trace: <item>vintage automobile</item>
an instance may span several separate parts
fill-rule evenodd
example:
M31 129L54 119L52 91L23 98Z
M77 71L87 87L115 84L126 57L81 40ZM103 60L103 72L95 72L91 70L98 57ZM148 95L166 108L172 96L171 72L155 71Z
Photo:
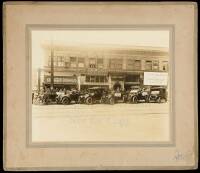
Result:
M41 95L42 99L42 103L45 104L56 103L56 100L57 96L56 92L51 92L53 91L45 93L44 93Z
M147 92L144 88L140 88L139 86L136 86L132 87L128 95L127 100L129 103L135 103L144 102L148 102L149 95L148 90Z
M68 90L68 91L57 93L57 96L56 101L58 104L62 104L67 105L73 102L78 103L80 93L78 92L80 91L74 90Z
M114 99L114 102L117 103L122 102L120 103L125 103L127 100L127 92L123 91L114 91L113 95Z
M105 90L103 93L102 97L101 98L100 103L111 104L112 106L115 102L115 99L113 93L111 91Z
M93 87L88 89L87 93L81 96L81 100L79 97L79 101L82 100L82 102L83 102L89 105L96 103L107 103L114 104L114 100L111 94L108 94L108 93L105 88L99 87Z
M159 103L166 102L167 100L167 95L166 88L164 87L152 87L150 90L149 99L148 97L148 102L155 102Z
M79 98L78 99L78 103L81 104L85 103L85 97L87 93L88 95L88 91L80 91Z

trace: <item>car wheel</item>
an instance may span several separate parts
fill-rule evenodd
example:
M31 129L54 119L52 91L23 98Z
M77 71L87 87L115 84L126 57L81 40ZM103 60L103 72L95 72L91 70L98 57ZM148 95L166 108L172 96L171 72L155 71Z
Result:
M138 101L137 97L133 97L132 100L133 103L138 103Z
M110 98L109 102L110 102L111 105L113 105L115 101L114 102L114 98Z
M62 104L68 105L70 102L69 98L65 97L62 99Z
M159 96L157 99L157 103L161 103L161 98Z
M146 96L145 102L148 103L149 103L149 100L151 100L147 97Z
M91 105L93 102L92 98L90 97L89 96L86 100L86 104Z

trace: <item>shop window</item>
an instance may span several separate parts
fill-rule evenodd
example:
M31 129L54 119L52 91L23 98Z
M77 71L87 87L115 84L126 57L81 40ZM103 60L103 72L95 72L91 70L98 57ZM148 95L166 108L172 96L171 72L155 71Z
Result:
M84 65L85 61L84 63L84 58L78 58L78 67L83 68L85 64Z
M61 83L62 82L62 78L59 78L55 77L54 80L55 83Z
M94 58L90 58L89 61L89 67L92 68L96 68L96 59Z
M145 66L145 70L152 70L152 61L146 61Z
M96 76L91 76L90 78L90 82L96 82L95 77Z
M87 75L86 78L86 82L97 83L104 83L108 81L107 76L95 76Z
M87 75L86 78L86 82L90 82L90 76Z
M76 61L76 57L70 57L70 66L73 67L77 67Z

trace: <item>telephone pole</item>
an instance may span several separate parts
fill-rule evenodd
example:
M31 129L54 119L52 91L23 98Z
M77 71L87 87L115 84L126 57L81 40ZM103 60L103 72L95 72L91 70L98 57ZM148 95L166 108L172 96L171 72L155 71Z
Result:
M53 43L51 40L51 90L53 90L54 86L54 52Z

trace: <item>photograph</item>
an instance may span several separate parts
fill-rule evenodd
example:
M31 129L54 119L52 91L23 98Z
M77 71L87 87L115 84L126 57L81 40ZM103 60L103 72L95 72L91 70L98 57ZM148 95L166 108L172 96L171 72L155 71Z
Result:
M32 109L30 133L32 143L61 142L66 142L95 143L102 142L109 143L128 142L145 143L168 142L171 140L171 128L170 106L171 102L170 93L170 41L170 29L140 29L135 28L131 29L49 29L51 30L43 29L31 30L30 47L31 71Z

